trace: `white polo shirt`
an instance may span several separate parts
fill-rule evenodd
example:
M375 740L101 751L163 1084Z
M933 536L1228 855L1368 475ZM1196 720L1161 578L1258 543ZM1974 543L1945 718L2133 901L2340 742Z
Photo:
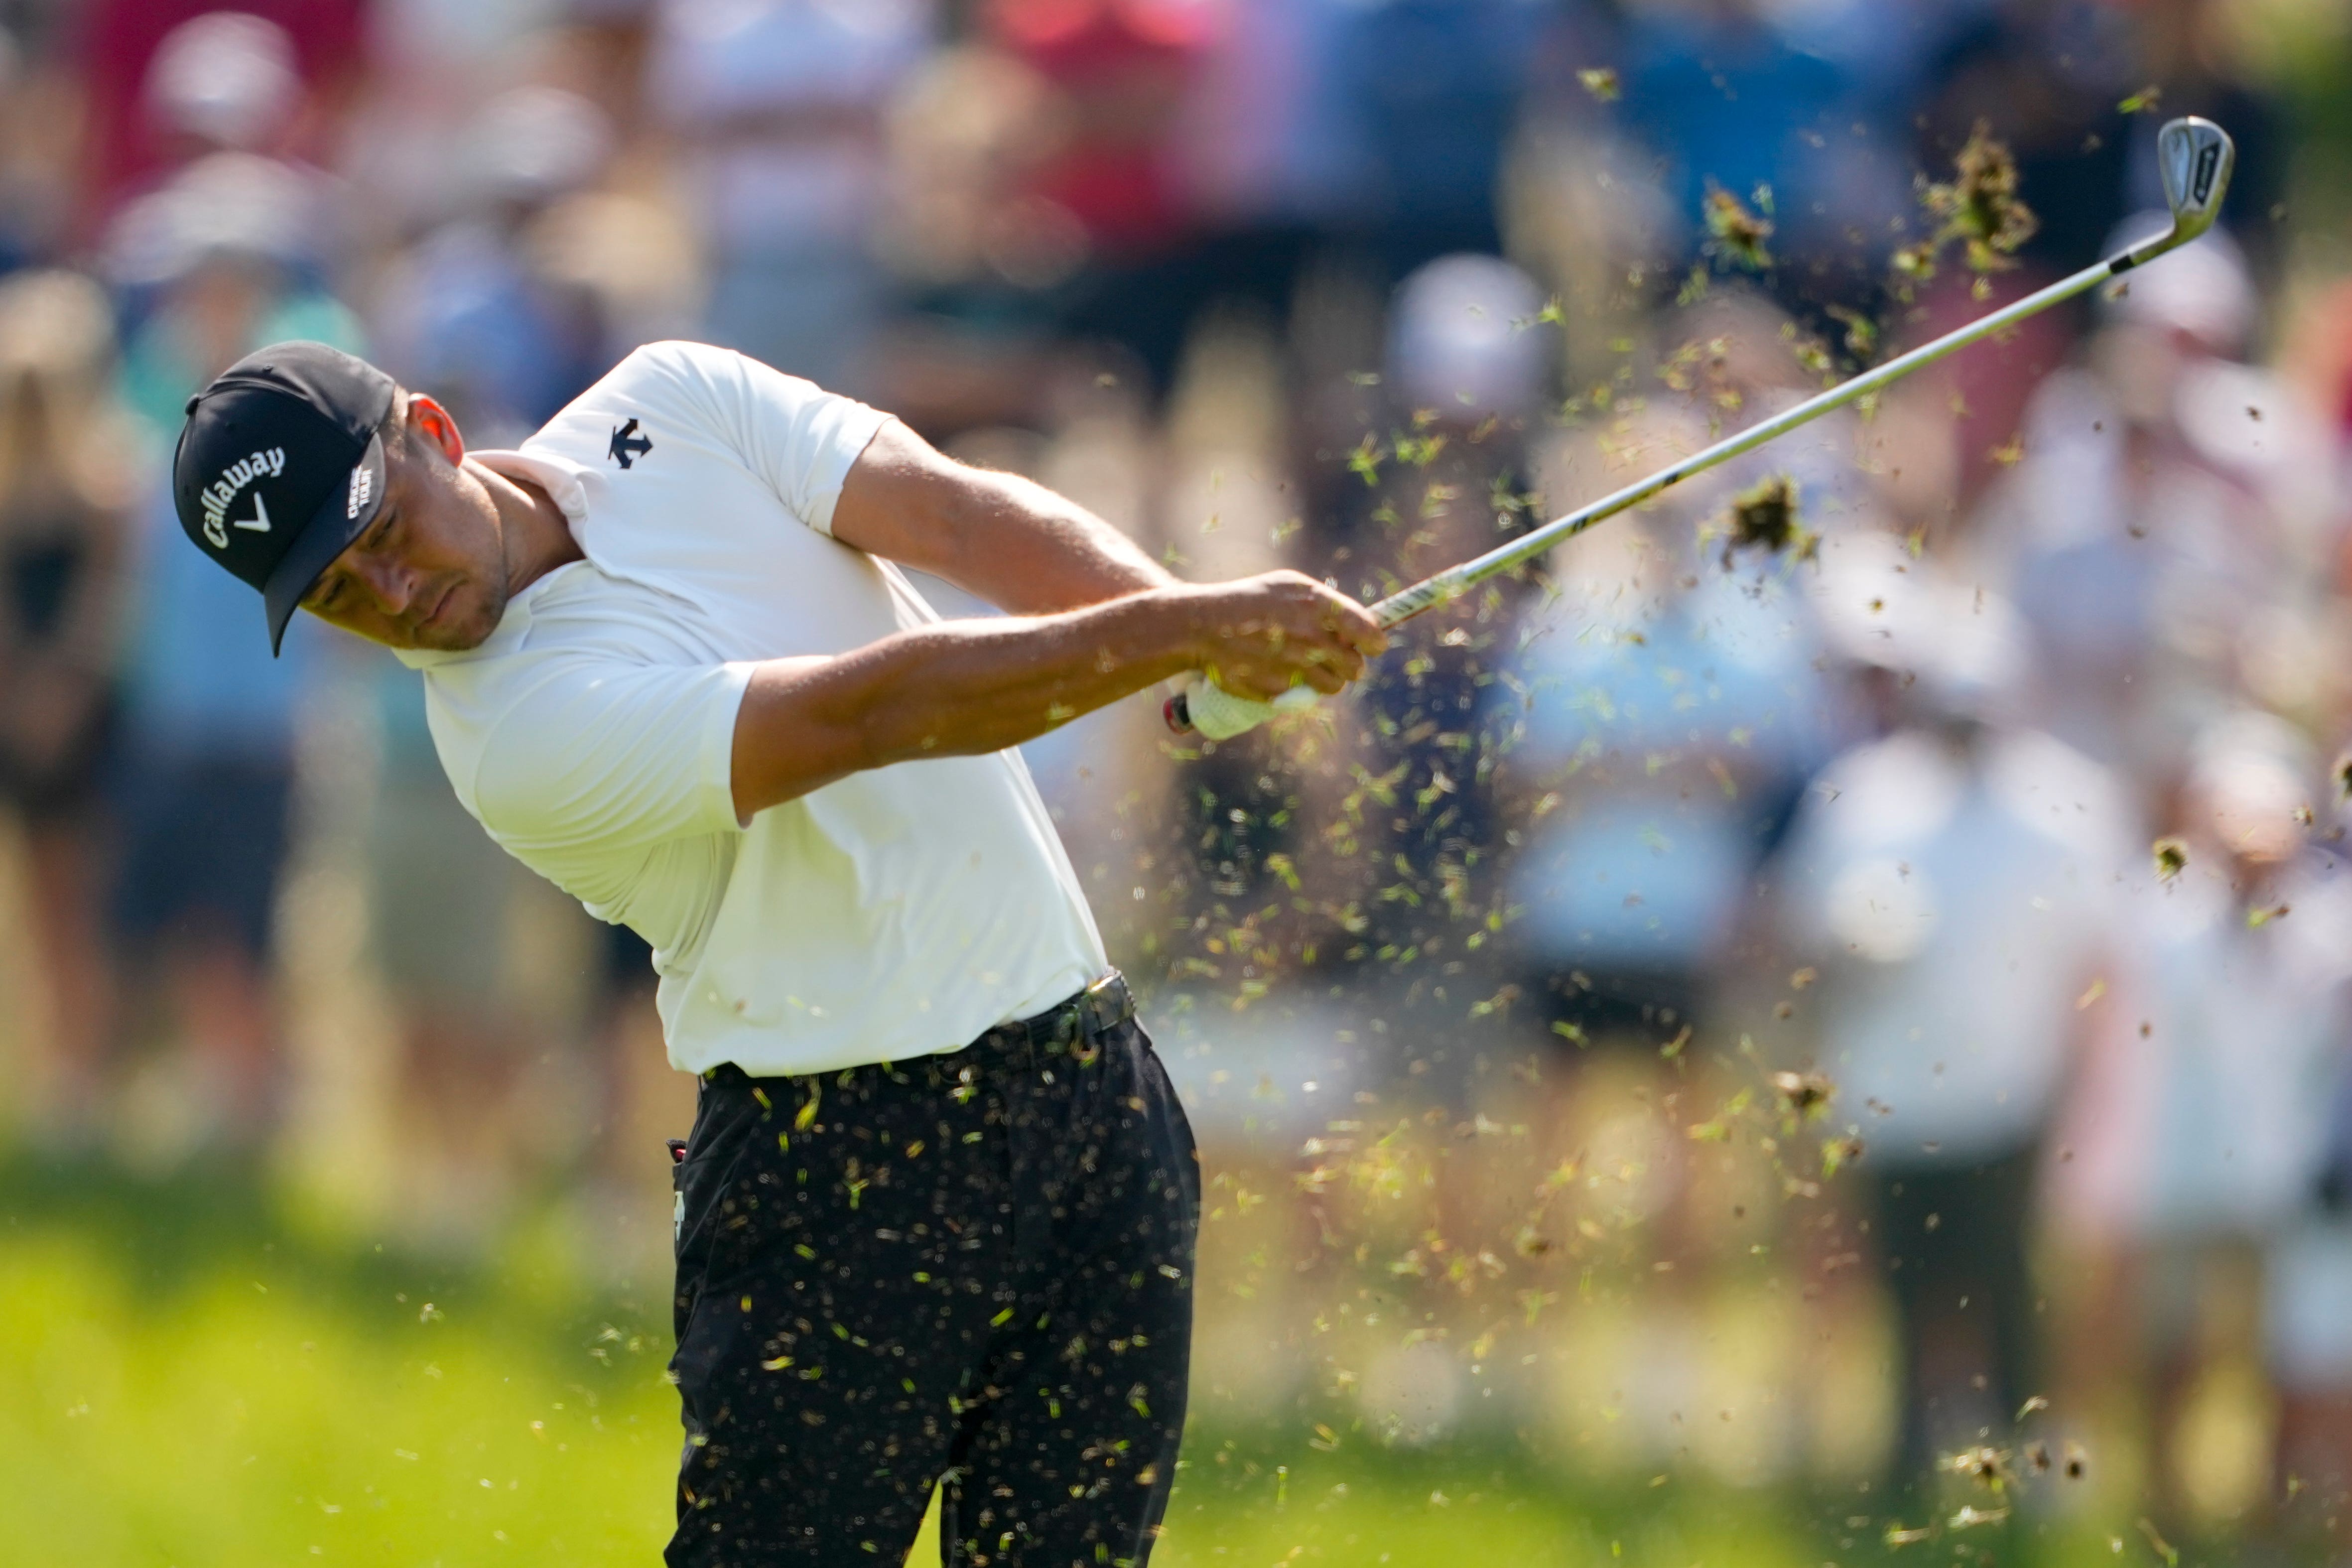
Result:
M734 721L754 663L776 657L837 654L939 618L896 567L829 537L840 487L887 416L721 348L667 342L638 349L516 451L472 454L485 467L541 487L562 510L587 559L555 569L514 596L491 637L467 653L403 652L425 674L432 735L457 797L501 846L608 921L630 925L654 946L660 1012L673 1065L696 1073L730 1061L756 1076L806 1073L955 1050L995 1025L1041 1012L1099 977L1108 963L1071 865L1018 753L923 760L859 773L738 823L730 785Z

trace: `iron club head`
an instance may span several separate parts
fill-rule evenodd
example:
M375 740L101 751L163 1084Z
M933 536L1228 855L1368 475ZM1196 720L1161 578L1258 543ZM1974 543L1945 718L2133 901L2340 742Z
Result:
M2232 140L2220 126L2199 117L2185 117L2167 122L2158 135L2158 160L2162 182L2173 222L2172 233L2165 237L2165 249L2181 245L2203 234L2217 220L2235 160Z
M2234 146L2227 132L2210 121L2192 116L2173 120L2162 127L2158 136L2158 166L2173 224L2168 231L2136 246L2112 262L2111 272L2120 273L2145 263L2201 236L2215 223L2221 206L2234 163Z

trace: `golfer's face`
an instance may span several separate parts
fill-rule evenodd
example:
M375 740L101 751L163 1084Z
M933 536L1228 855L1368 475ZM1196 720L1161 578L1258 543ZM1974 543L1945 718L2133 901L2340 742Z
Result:
M347 631L394 648L461 651L479 646L495 628L505 608L506 581L496 509L486 492L423 439L387 444L386 501L370 528L334 560L302 602L304 609Z

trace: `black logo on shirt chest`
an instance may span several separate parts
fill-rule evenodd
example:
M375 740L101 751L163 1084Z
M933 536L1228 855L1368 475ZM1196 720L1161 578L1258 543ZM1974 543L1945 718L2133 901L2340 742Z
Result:
M613 433L607 454L624 471L631 468L635 458L643 457L653 449L653 444L647 436L638 434L639 420L632 416L625 424L615 428Z

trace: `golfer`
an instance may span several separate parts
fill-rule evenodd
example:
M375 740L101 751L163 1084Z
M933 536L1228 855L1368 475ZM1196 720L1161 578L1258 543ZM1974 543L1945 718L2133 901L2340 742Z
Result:
M677 342L640 348L515 451L470 452L446 410L335 349L296 342L255 353L191 399L174 464L176 509L192 542L261 594L274 647L297 608L390 647L425 676L433 738L458 799L511 854L653 946L669 1059L700 1078L698 1114L677 1163L676 1380L687 1434L668 1563L720 1566L898 1561L940 1481L949 1562L1064 1568L1148 1560L1172 1480L1184 1411L1199 1185L1192 1135L1014 745L1163 679L1202 668L1241 695L1338 689L1385 640L1361 606L1296 573L1181 585L1111 528L1036 485L952 463L887 416L727 351ZM941 622L898 566L933 572L1011 612L1002 619Z

